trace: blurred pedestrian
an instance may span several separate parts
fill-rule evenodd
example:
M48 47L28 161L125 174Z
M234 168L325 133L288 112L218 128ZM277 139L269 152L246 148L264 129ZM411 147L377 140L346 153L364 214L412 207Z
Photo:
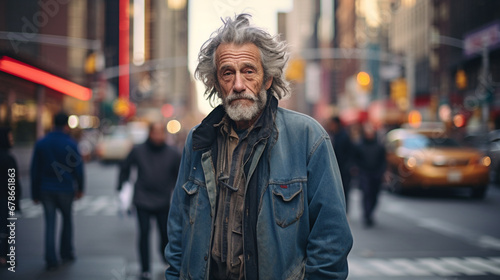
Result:
M330 137L334 150L337 160L341 176L344 192L346 204L346 212L348 211L349 203L349 198L351 179L351 170L353 151L354 147L349 135L343 126L341 122L340 118L335 116L330 121L327 126L327 131Z
M348 272L347 257L352 245L352 238L345 211L345 202L339 170L328 135L321 125L310 117L278 107L278 100L291 92L284 75L284 68L289 56L286 44L262 29L250 25L250 15L243 14L223 20L223 24L201 48L195 76L205 83L208 99L221 99L222 104L217 107L189 134L184 150L178 182L175 188L168 223L169 241L165 253L169 266L166 271L166 279L192 278L197 279L346 279Z
M69 262L75 260L75 255L73 241L72 206L75 199L79 199L83 196L84 184L84 164L76 143L69 135L68 115L64 113L57 113L54 118L54 130L38 141L35 145L31 165L31 182L32 198L35 204L41 201L44 210L45 224L45 257L47 270L52 270L56 269L59 263L56 253L55 230L56 232L56 212L60 211L62 218L62 225L59 251L62 262Z
M166 144L166 127L161 123L154 123L150 125L148 138L145 143L135 146L123 162L120 170L118 190L120 190L123 184L130 179L131 168L136 168L137 172L137 176L134 188L133 202L137 214L139 231L138 246L141 262L141 279L151 279L150 267L149 244L150 220L152 217L156 218L160 236L159 249L163 260L165 247L168 242L167 231L167 221L170 204L171 194L174 188L177 177L181 157L177 149Z
M374 223L373 213L377 205L378 197L382 183L387 164L385 147L378 142L375 128L370 124L368 123L363 125L361 142L355 147L355 156L354 156L359 172L359 187L362 193L362 202L364 223L366 227L372 227Z
M0 267L7 266L7 255L9 252L8 238L9 234L8 229L8 219L14 211L21 211L20 204L21 190L22 190L17 161L10 151L14 144L14 140L11 129L8 127L0 127L0 179L2 183L0 185ZM15 210L11 212L11 208Z

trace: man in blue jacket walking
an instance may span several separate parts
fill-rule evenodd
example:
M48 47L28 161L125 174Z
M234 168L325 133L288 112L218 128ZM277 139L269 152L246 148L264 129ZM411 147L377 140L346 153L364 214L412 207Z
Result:
M318 122L308 116L278 107L278 100L288 94L290 90L284 75L284 67L288 59L287 45L260 28L249 25L250 15L243 14L225 20L223 25L202 47L195 76L205 83L208 98L220 99L222 104L214 109L188 136L184 149L179 173L168 218L168 244L164 253L169 266L166 271L166 279L346 279L348 273L347 256L352 246L352 238L346 216L344 195L339 170L332 145L328 135Z
M57 268L58 264L58 259L56 253L55 234L56 224L56 211L59 210L62 215L63 223L59 250L61 258L63 262L74 261L75 257L73 245L72 206L74 198L78 199L82 197L84 184L83 167L83 160L78 150L77 144L68 134L68 116L63 113L59 113L54 118L54 130L49 133L35 144L31 167L31 178L32 198L35 204L41 202L43 206L45 219L45 258L47 270L53 270Z

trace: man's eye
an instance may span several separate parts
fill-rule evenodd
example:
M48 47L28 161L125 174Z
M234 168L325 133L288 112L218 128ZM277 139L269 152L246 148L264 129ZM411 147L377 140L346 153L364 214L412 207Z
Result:
M252 74L255 72L252 70L246 70L245 73L248 74Z
M232 74L232 72L225 72L224 71L223 76L228 76Z

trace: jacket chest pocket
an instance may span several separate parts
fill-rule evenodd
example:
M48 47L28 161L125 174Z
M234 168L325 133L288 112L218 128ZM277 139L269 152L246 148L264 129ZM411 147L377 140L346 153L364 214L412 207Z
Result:
M190 208L185 210L189 210L189 219L191 224L194 224L198 202L199 188L200 186L196 184L191 181L187 181L182 187L186 193L187 194L186 199L188 203L189 207Z
M273 193L273 205L275 220L277 224L281 227L285 228L299 220L302 215L304 211L304 205L303 182L292 182L294 183L272 184L271 183L270 187Z

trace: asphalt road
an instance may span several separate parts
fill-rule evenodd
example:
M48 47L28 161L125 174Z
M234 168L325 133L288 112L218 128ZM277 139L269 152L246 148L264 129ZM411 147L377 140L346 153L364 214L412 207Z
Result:
M379 204L376 213L376 227L364 229L361 218L361 199L357 190L353 191L349 216L355 243L349 257L350 271L350 279L356 280L367 279L375 280L389 279L393 280L402 279L482 279L500 279L500 189L496 186L490 185L486 198L482 200L473 200L462 193L441 193L431 192L414 194L410 196L401 196L385 192L381 193Z
M500 188L491 185L485 200L472 200L461 195L425 194L410 196L400 196L382 192L376 215L376 226L367 230L362 224L359 193L355 188L352 193L349 219L354 237L354 246L349 257L350 273L349 279L355 280L444 279L500 279ZM86 165L87 190L85 196L74 204L75 247L77 256L77 262L64 265L54 272L46 272L43 257L43 220L41 206L33 204L29 198L29 178L23 177L23 198L21 202L23 213L16 222L16 272L0 270L0 279L14 279L73 280L87 279L106 280L137 279L139 267L136 246L136 217L119 216L115 190L118 170L116 165L104 165L94 162ZM155 279L163 279L164 266L156 249L158 235L155 231L151 237L152 242L151 253Z
M58 270L51 272L45 271L43 242L44 228L42 208L40 204L34 205L29 197L29 177L22 178L23 196L21 202L22 214L16 222L16 272L11 272L4 269L0 269L0 279L53 280L137 280L139 273L139 260L136 243L136 217L119 215L116 191L118 169L116 165L104 165L93 161L85 166L86 184L85 196L74 203L74 234L75 252L77 260L73 263L62 265ZM151 254L153 274L154 279L164 279L165 266L161 260L157 247L158 236L155 223L152 221L151 245Z

